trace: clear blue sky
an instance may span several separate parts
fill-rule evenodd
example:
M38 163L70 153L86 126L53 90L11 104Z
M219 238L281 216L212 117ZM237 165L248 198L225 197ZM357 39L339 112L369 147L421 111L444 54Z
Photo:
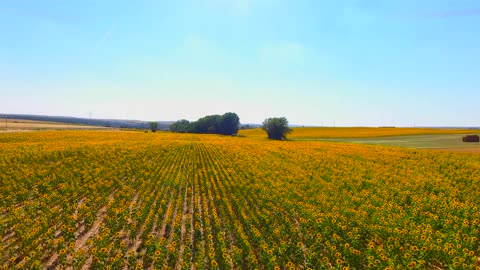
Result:
M285 116L294 124L314 125L365 126L459 125L480 126L480 2L476 0L340 0L336 1L324 0L152 0L132 1L0 0L0 113L21 113L88 117L90 112L94 118L122 118L146 120L194 120L204 115L232 111L238 113L242 122L260 122L270 116Z

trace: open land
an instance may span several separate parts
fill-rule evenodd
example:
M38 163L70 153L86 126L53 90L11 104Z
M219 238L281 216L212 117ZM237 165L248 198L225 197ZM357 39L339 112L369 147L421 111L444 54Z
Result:
M11 132L27 131L44 130L64 130L93 129L99 130L102 129L106 129L105 127L93 126L88 125L70 124L60 123L56 122L40 121L29 120L17 119L0 119L0 133Z
M367 127L355 128L332 128L315 127L311 128L293 128L293 133L287 137L292 140L315 141L319 140L324 141L380 145L422 149L441 150L465 152L480 153L480 143L466 143L462 141L462 137L468 134L475 134L480 135L480 130L476 129L451 129L429 128L371 128ZM251 129L249 130L241 130L239 134L252 138L265 139L265 132L260 129Z
M297 128L293 128L293 133L288 136L288 138L293 140L300 139L313 139L311 140L330 138L328 139L347 138L370 138L394 136L413 135L433 135L458 134L460 135L474 133L472 134L480 133L480 130L476 129L454 129L432 128L390 128L378 127L380 128L372 127L299 127ZM249 137L265 138L265 132L259 128L242 130L241 129L240 134Z
M9 269L18 267L58 269L129 269L133 268L150 269L341 269L348 266L352 269L406 267L429 269L468 268L479 267L480 201L480 155L385 146L309 140L272 141L249 137L191 134L91 131L47 131L37 132L0 134L0 265Z
M396 136L392 136L376 138L352 138L330 139L323 139L326 141L347 142L365 144L371 144L403 147L410 148L426 149L447 150L454 151L475 152L480 153L480 143L466 143L462 141L462 136L466 134L445 134L441 135L418 135ZM480 134L477 130L467 134L469 134Z

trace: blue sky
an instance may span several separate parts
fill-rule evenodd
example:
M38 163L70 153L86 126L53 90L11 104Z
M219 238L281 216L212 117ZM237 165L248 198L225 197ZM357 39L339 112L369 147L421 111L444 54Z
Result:
M360 0L316 1L258 0L148 0L130 1L0 0L0 113L21 113L88 117L90 113L96 118L122 118L146 120L194 120L207 114L235 111L244 123L259 123L270 116L286 116L291 123L309 125L366 126L393 125L397 126L430 125L480 126L479 108L480 92L480 3L476 0L394 0L386 1Z

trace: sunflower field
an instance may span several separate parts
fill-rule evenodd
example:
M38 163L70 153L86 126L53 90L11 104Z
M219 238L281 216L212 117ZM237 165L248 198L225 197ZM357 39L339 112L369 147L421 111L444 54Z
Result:
M273 141L214 135L101 131L48 131L0 134L0 268L11 269L303 269L480 269L480 155L408 149L380 146L314 141Z

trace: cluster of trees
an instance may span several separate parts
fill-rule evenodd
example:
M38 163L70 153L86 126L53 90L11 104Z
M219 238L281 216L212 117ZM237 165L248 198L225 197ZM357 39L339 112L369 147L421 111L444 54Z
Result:
M238 133L240 123L238 115L231 112L229 112L222 115L209 115L201 118L194 122L190 122L187 120L180 120L170 125L170 131L174 132L191 133L223 134L224 135L233 135Z
M201 118L193 122L186 120L179 120L170 125L170 131L184 133L196 133L215 134L232 135L237 134L240 126L239 118L237 114L230 112L223 115L209 115ZM286 135L293 131L289 128L288 121L285 117L273 117L264 120L261 127L267 134L269 139L278 140L287 140Z

